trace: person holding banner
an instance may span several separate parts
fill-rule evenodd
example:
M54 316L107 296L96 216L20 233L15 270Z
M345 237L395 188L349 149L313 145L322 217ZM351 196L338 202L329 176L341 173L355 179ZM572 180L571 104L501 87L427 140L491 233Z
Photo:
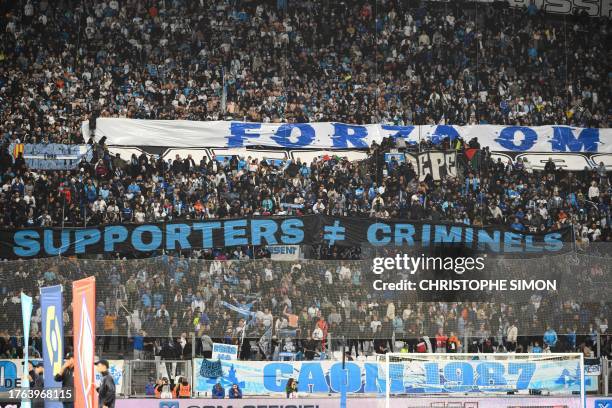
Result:
M59 372L54 376L55 382L62 382L62 388L67 389L74 389L74 358L73 354L69 352L65 357L65 361ZM64 401L63 404L64 408L74 408L74 402L70 401Z

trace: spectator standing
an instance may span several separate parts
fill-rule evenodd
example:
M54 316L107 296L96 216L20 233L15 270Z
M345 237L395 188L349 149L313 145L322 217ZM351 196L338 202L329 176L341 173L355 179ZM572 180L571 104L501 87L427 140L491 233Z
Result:
M555 350L554 349L557 343L558 339L556 331L550 326L547 326L547 329L544 334L543 339L544 345L549 348L551 352Z
M509 327L508 326L506 338L507 342L506 343L506 347L509 352L512 352L516 350L516 348L518 337L518 329L515 323L513 321Z

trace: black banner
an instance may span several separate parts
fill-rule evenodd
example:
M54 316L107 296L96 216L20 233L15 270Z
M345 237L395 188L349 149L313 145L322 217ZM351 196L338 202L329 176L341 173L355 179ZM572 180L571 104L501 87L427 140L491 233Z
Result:
M539 234L533 234L514 231L502 226L474 227L458 224L439 224L427 222L365 218L334 217L319 215L308 215L300 217L272 217L172 222L155 224L108 225L88 228L38 228L0 231L0 258L7 259L78 255L82 254L119 253L144 254L162 250L166 251L253 245L313 245L318 244L352 246L362 245L425 248L451 245L481 252L505 254L535 254L564 252L572 238L571 227Z

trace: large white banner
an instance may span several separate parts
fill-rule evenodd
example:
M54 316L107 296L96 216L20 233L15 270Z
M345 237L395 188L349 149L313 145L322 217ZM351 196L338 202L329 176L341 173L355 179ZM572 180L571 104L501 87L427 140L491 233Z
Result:
M437 143L448 137L452 140L460 137L467 141L476 137L483 148L487 146L493 151L532 152L571 152L612 153L612 129L574 128L567 126L544 126L536 127L485 125L463 126L436 125L418 126L404 126L381 124L358 125L330 122L290 124L217 121L148 120L113 118L97 118L95 134L96 140L106 136L106 145L129 146L157 146L182 148L197 147L212 147L239 148L251 146L260 146L290 149L301 149L305 148L328 149L366 148L374 142L380 143L386 137L400 138L412 144L427 140ZM83 122L82 129L84 137L89 137L89 122Z

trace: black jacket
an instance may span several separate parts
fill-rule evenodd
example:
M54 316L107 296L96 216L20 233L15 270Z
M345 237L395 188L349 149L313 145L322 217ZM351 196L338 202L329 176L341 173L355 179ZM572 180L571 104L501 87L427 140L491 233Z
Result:
M112 377L108 372L104 372L100 385L98 389L99 397L99 402L98 407L101 408L104 406L111 408L115 408L115 385L114 381Z
M30 388L34 390L44 390L44 383L43 376L38 374L34 371L30 371L29 373L33 380L30 383ZM44 402L42 399L38 399L32 401L31 406L33 408L44 408Z
M63 388L74 388L74 369L72 368L66 368L63 373L63 375L60 375L59 373L54 376L54 380L57 382L61 382Z

